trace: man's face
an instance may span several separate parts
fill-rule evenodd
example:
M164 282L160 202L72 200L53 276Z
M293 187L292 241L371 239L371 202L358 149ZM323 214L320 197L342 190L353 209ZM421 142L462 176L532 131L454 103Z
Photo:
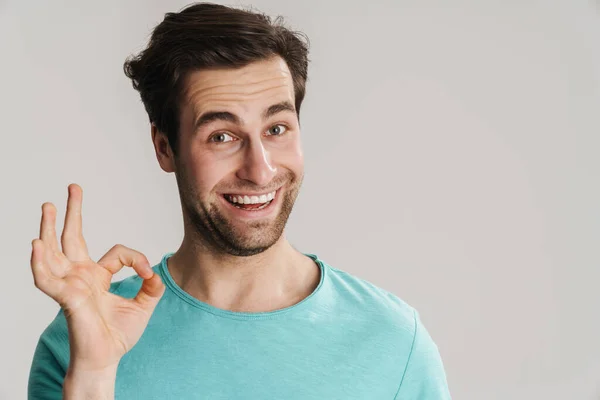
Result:
M276 57L265 61L256 62L240 69L219 69L198 71L188 74L182 99L178 143L178 155L174 161L176 175L184 212L199 235L211 245L231 255L248 256L263 252L280 239L298 194L303 178L303 157L301 148L299 124L294 105L294 92L292 76L284 60ZM239 204L247 201L260 204Z

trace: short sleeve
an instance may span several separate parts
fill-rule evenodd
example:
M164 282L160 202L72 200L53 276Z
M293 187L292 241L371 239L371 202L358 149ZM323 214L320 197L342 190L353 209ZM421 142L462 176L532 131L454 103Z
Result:
M65 318L60 311L56 318L45 330L40 337L34 353L29 375L28 386L28 400L58 400L62 399L63 387L63 383L69 360L69 350L68 337Z
M411 351L395 400L451 400L445 372L442 360L437 346L420 320L419 314L415 311L415 334Z

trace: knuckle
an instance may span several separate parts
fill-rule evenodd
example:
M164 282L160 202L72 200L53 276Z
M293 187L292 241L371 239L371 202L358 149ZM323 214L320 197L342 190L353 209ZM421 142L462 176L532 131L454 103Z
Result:
M117 251L121 252L125 250L127 248L124 245L120 244L115 244L112 249L116 251Z
M36 288L41 290L43 285L42 281L39 276L34 275L34 284Z
M148 258L143 254L141 253L140 252L137 258L137 261L139 265L150 265Z

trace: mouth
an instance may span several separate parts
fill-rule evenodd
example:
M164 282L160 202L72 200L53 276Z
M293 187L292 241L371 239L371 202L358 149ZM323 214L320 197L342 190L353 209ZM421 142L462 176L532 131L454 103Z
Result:
M272 192L260 194L223 194L222 197L229 205L236 209L244 211L246 213L257 213L260 211L266 210L276 202L280 188Z

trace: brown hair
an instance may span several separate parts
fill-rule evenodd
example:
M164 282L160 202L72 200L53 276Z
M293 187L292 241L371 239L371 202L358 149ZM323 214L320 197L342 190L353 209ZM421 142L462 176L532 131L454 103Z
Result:
M155 124L158 130L166 134L171 148L177 153L177 134L179 130L179 108L183 79L189 71L215 67L227 67L236 68L245 66L252 62L264 60L276 55L281 56L286 62L291 73L294 85L296 113L299 119L301 104L304 97L307 78L309 41L307 36L300 32L292 31L285 27L281 15L272 21L270 17L262 13L239 9L211 3L196 3L185 8L177 13L166 13L164 19L153 31L147 47L137 55L129 57L124 64L125 75L132 80L133 87L139 92L151 123Z

